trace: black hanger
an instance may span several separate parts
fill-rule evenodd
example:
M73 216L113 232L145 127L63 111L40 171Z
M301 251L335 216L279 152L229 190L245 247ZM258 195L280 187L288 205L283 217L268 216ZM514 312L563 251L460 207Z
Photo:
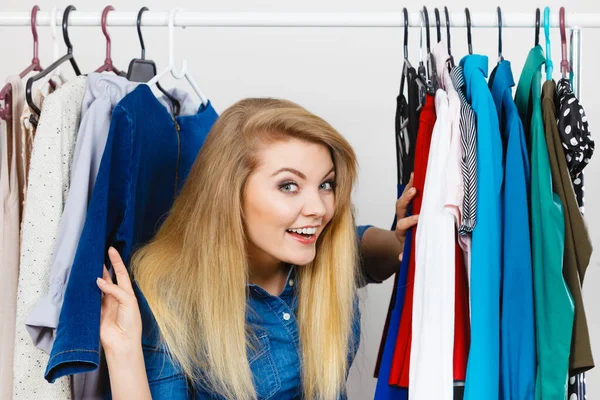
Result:
M409 18L407 9L403 7L404 25L404 62L403 71L400 88L400 94L402 94L404 89L404 82L409 76L409 69L415 70L408 59L409 55L408 50L408 38ZM415 81L417 88L417 111L421 110L426 101L426 80L423 76L427 73L423 72L425 68L422 62L419 63L418 71L416 71ZM422 41L422 29L421 31L421 43Z
M436 22L437 37L437 41L438 43L442 40L441 37L441 29L440 14L438 9L437 7L434 9Z
M428 11L426 7L427 6L423 6L423 14L426 30L427 57L427 92L432 95L434 95L437 88L436 70L435 63L430 47L430 28L429 24Z
M73 53L73 47L70 41L68 33L68 18L71 11L76 9L73 5L69 5L65 10L63 14L62 27L64 41L67 48L67 54L62 57L53 63L41 72L30 78L28 80L26 84L26 99L27 103L33 112L39 116L41 114L41 110L34 104L32 96L32 87L33 83L43 78L62 64L67 61L69 61L77 76L81 75L80 70L75 60ZM29 121L35 126L37 126L37 121L32 114Z
M502 24L503 26L501 8L497 6L498 27L498 64L504 60L502 53Z
M157 74L157 69L155 61L145 59L145 46L141 30L141 21L143 13L150 10L144 6L139 10L136 21L137 29L141 50L141 58L135 58L130 62L126 76L127 79L134 82L147 82ZM181 107L180 102L166 90L157 82L156 86L169 100L173 107L173 112L175 116L179 115Z
M535 46L538 46L539 44L540 24L540 9L538 8L536 8L536 12L535 31Z
M406 8L403 8L404 20L404 42L403 46L404 48L404 57L407 61L409 57L408 52L408 36L409 20L408 13Z
M448 59L450 69L454 67L455 65L451 50L451 43L450 24L448 8L445 5L444 9L446 26L447 40L447 45L449 57L449 61Z
M468 8L465 8L466 21L467 27L467 33L468 49L469 55L473 55L472 44L471 27L471 23L470 12Z
M428 11L426 7L427 6L423 6L423 13L424 21L426 29L426 38L427 54L430 54L430 33L429 24Z

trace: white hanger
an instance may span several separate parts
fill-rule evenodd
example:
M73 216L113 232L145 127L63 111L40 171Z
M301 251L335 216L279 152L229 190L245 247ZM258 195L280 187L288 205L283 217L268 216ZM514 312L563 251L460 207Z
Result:
M52 38L53 46L53 62L57 60L61 57L59 46L59 41L57 38L56 17L59 10L57 6L53 6L51 13L50 24L50 29ZM61 66L57 66L49 75L45 76L41 82L40 88L46 87L51 79L56 78L60 80L60 84L66 82L67 80L61 72ZM54 79L55 84L57 79Z
M196 82L187 69L187 60L183 60L181 70L177 72L175 69L174 52L174 19L176 12L183 10L179 8L174 9L170 10L168 22L169 38L169 62L168 66L149 81L147 83L148 86L152 86L167 75L169 72L175 79L181 79L185 77L189 84L200 98L203 105L207 106L208 101L205 95L201 91Z
M50 28L53 46L53 62L57 60L62 56L59 53L59 41L57 37L56 21L57 13L59 10L57 6L53 6L51 13L50 24ZM44 86L52 77L58 77L62 82L66 81L61 72L61 66L59 66L50 74L44 78Z

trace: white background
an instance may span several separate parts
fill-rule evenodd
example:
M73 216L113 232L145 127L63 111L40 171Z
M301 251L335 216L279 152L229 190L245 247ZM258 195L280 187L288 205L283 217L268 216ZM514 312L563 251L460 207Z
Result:
M394 113L402 63L402 28L188 28L176 30L176 61L187 58L189 66L201 88L219 112L241 98L252 96L283 97L299 103L332 123L352 144L358 155L360 173L355 199L359 222L389 228L393 218L396 189L396 175L394 141ZM156 0L139 1L117 0L111 4L119 11L136 11L144 5L155 11L164 11L176 6L189 11L248 11L399 12L404 5L414 12L424 4L413 2L405 3L388 0L309 0L286 2L271 0L222 0L218 2L181 0L167 2ZM372 375L392 287L391 279L380 285L372 285L366 290L363 317L363 337L359 355L348 379L351 400L372 398L376 382ZM581 97L589 118L595 139L600 142L600 97L600 84L595 73L600 61L598 49L599 33L598 29L585 29L583 33L583 81ZM0 27L0 79L21 71L31 60L31 34L27 27ZM75 54L82 72L92 71L103 63L105 42L100 27L72 27L70 31ZM589 266L584 289L585 302L596 362L600 364L600 314L597 308L600 298L600 260L596 251ZM586 172L586 216L595 249L600 247L600 154L596 154ZM511 62L516 81L528 52L534 43L534 29L504 29L504 57ZM135 28L109 28L113 38L113 58L116 66L125 70L132 58L140 56ZM148 55L162 68L167 60L167 28L144 27ZM497 49L497 30L488 28L473 29L473 52L490 55L490 72L495 64ZM447 6L456 13L468 6L472 12L494 12L498 3L473 0L450 0L445 4L429 4L430 20L434 21L433 8ZM545 4L527 0L504 0L501 5L504 12L535 12L535 7L551 6L554 12L564 3L553 0ZM53 59L49 27L40 27L40 57L43 65L49 65ZM467 52L465 28L452 28L452 52L458 60ZM567 12L600 12L600 1L578 0L567 3ZM600 396L600 368L588 372L588 400ZM35 3L31 1L1 0L0 11L29 11ZM559 31L555 28L551 32L553 42L554 78L558 78L560 56ZM80 1L73 4L81 11L101 11L106 4L98 1ZM418 60L418 28L410 30L410 54L414 65ZM37 4L45 11L50 11L55 4L64 8L69 3L40 0ZM163 81L164 86L186 86L186 82L175 82L170 78Z

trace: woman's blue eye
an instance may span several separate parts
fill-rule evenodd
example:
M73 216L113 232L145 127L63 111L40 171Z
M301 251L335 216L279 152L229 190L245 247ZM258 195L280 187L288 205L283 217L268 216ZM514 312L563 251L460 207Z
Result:
M289 193L294 193L298 191L298 185L295 183L291 182L288 182L281 184L279 187L282 192Z
M334 189L335 187L335 182L333 181L328 181L321 184L321 189L329 191Z

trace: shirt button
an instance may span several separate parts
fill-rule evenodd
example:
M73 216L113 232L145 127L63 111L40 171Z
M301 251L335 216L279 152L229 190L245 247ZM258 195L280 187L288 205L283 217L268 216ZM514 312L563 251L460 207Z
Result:
M291 279L289 281L289 286L293 286L294 285L294 281L295 280Z
M287 321L290 319L290 314L288 313L283 313L283 319Z

